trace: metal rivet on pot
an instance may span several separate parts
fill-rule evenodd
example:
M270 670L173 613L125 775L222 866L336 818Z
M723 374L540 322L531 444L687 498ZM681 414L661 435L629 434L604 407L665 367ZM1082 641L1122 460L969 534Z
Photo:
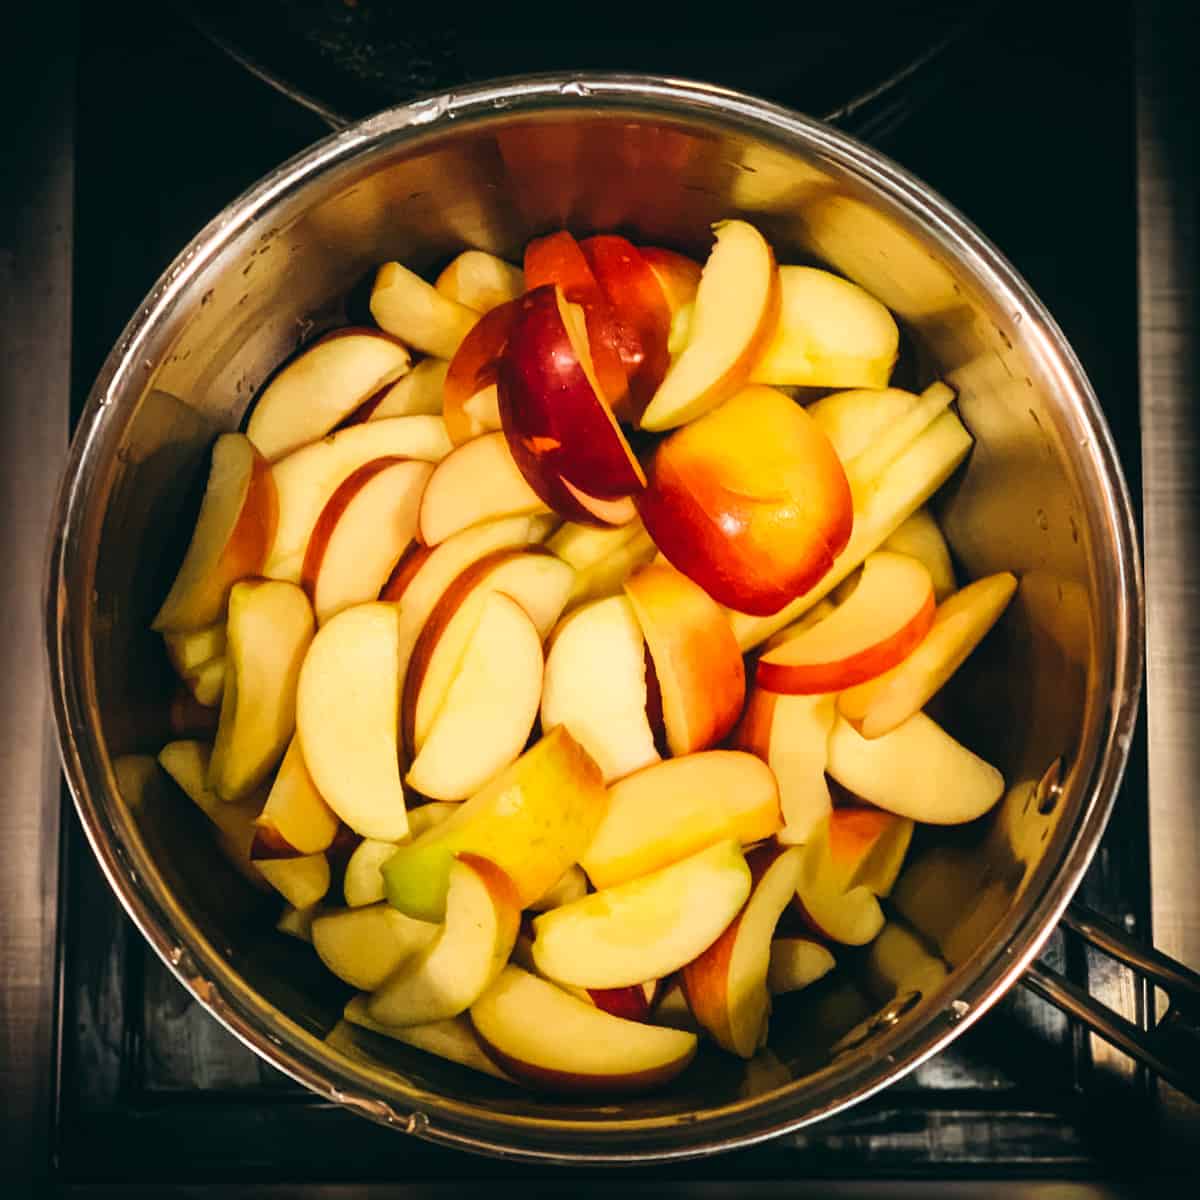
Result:
M903 1016L917 1006L923 998L923 993L919 990L913 990L897 996L878 1012L849 1031L832 1048L835 1055L862 1045L873 1036L895 1026Z
M1062 768L1061 758L1056 758L1050 765L1037 784L1034 793L1034 798L1038 813L1044 816L1052 813L1057 806L1062 794L1062 786L1061 782Z

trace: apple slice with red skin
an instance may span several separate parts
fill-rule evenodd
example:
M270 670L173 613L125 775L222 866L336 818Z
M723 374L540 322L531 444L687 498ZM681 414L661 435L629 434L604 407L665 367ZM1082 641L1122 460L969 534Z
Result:
M693 302L702 276L702 266L694 260L680 253L658 246L644 246L639 248L644 262L652 269L662 291L672 317L680 310Z
M472 399L485 390L495 385L499 363L505 352L519 312L518 302L514 300L493 309L485 315L464 339L447 370L443 392L442 412L451 441L457 446L483 433L500 428L499 421L493 425L482 419L484 414L472 403Z
M807 927L826 940L852 945L866 945L875 937L883 926L885 918L877 898L869 888L861 885L844 892L823 869L824 849L819 839L812 839L801 848L801 869L793 906Z
M646 983L606 989L586 989L591 1002L598 1008L612 1015L626 1020L644 1022L649 1021L657 997L658 981L651 981Z
M911 819L871 806L854 804L838 806L832 810L826 823L814 833L814 840L824 843L824 858L820 870L831 889L845 891L864 885L876 896L888 896L898 876L914 832L914 823Z
M860 580L850 597L826 618L761 656L755 679L767 690L789 694L809 694L842 691L882 674L906 658L921 642L933 623L935 608L932 578L919 560L890 552L878 552L867 557Z

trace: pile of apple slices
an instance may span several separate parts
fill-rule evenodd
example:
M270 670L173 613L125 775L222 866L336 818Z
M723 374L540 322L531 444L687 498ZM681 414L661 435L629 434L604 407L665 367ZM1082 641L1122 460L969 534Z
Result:
M1006 573L958 587L945 541L925 505L972 446L943 382L916 394L888 386L899 338L891 313L854 284L815 268L782 266L753 225L722 222L706 262L605 234L579 241L564 231L530 242L520 268L475 249L459 255L432 284L397 262L379 269L370 300L376 327L335 330L288 362L260 393L244 431L218 437L194 534L155 622L188 701L159 763L211 821L221 852L247 880L286 899L279 931L304 939L351 990L345 1020L467 1067L543 1090L627 1093L668 1082L691 1062L700 1036L749 1059L766 1040L773 995L805 987L834 969L836 947L872 943L917 822L969 822L989 810L1004 790L1001 776L922 711L1005 611L1017 581ZM806 408L779 386L823 389Z

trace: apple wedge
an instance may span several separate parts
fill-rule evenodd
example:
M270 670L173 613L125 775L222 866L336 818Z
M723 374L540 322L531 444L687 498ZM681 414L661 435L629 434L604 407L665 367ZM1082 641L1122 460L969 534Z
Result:
M400 623L394 605L373 603L346 609L321 627L313 640L300 673L296 704L296 730L305 762L316 787L332 810L356 833L376 840L395 841L407 834L408 824L399 766L398 723L400 652Z
M760 656L755 680L766 690L788 694L812 694L836 692L879 676L906 658L923 639L933 623L935 608L932 579L922 563L908 556L882 551L867 556L859 583L849 597L828 617Z
M858 388L836 392L822 397L807 407L806 411L825 433L843 463L849 463L864 451L879 436L898 423L918 405L919 397L913 392L897 388L886 387L878 389Z
M889 895L904 862L914 831L914 821L882 809L856 804L844 804L834 809L826 820L814 831L811 840L816 872L825 890L842 893L864 885L875 895L882 897Z
M681 978L685 995L694 1017L719 1046L743 1058L751 1058L765 1041L771 1004L767 982L775 925L794 897L800 874L802 850L766 846L749 854L747 861L755 881L748 900L723 933L699 957L683 966Z
M375 330L354 328L336 331L318 341L285 366L259 394L246 428L246 436L270 462L327 435L368 399L409 371L411 356L405 345Z
M1002 796L1005 784L999 771L960 744L923 713L916 713L888 733L870 740L863 737L844 719L839 716L830 735L828 774L867 803L928 824L958 824L973 820L989 810Z
M949 549L938 524L927 508L923 507L912 514L882 545L884 550L911 556L921 561L929 572L933 581L935 599L939 605L958 589Z
M371 396L344 424L359 423L363 421L388 419L393 417L441 414L443 406L443 394L448 365L444 359L426 358L417 363L410 371L395 382L382 388Z
M523 271L496 256L480 250L467 250L457 255L439 275L434 285L437 291L450 300L485 315L500 305L516 299L526 290Z
M420 504L419 528L421 540L428 546L435 546L467 528L506 517L548 512L548 508L528 484L514 462L502 433L496 432L478 437L459 446L438 464L429 481Z
M303 592L293 584L271 581L247 581L236 584L230 593L227 632L227 668L219 722L209 769L210 786L223 800L232 801L245 797L262 782L282 757L295 730L297 681L314 632L313 612Z
M339 827L338 818L325 802L313 783L303 758L298 739L293 737L273 782L265 804L256 821L258 828L252 853L253 858L316 854L325 850L333 843Z
M720 742L736 723L745 697L744 665L725 614L703 589L668 564L656 562L643 567L628 579L623 587L643 630L661 689L663 716L667 739L672 755L685 755Z
M279 501L279 521L263 573L272 578L299 582L307 547L318 518L340 485L359 468L378 458L400 457L438 463L451 449L442 419L434 416L409 416L367 422L342 429L277 461L271 469Z
M945 962L930 952L917 935L901 924L889 920L867 951L863 972L868 989L880 1004L887 1003L895 997L915 991L920 992L923 998L934 994L947 979L949 972Z
M541 702L541 724L546 730L563 724L598 764L607 784L660 759L647 712L645 640L628 598L613 596L579 608L556 627L547 655Z
M400 910L420 919L440 921L444 918L450 864L461 851L486 855L513 879L522 908L543 895L584 852L601 820L607 802L599 768L563 727L551 730L520 758L446 819L410 844L401 846L383 868L387 899ZM530 854L531 844L539 846L538 854Z
M621 594L625 582L633 573L654 560L659 552L656 544L639 522L634 535L611 553L592 565L577 571L568 602L568 608L594 600Z
M211 660L187 675L183 680L197 703L203 707L212 708L219 706L223 697L227 667L227 660L225 656Z
M664 1085L681 1073L696 1055L697 1038L691 1033L620 1019L515 966L508 966L469 1011L472 1025L484 1051L510 1076L542 1091L590 1094L631 1094Z
M546 548L578 571L582 571L600 563L636 537L645 528L636 520L622 527L605 529L569 522L563 523L546 542Z
M690 322L688 342L674 362L641 417L641 428L661 432L697 418L737 392L748 381L751 370L774 335L780 312L779 277L770 245L752 225L738 219L714 225L716 243L703 269Z
M165 633L163 639L168 659L181 678L185 679L212 660L224 656L226 649L226 628L224 619L198 629L179 633Z
M536 912L544 912L582 898L588 891L588 880L582 869L577 865L572 865L547 892L526 907Z
M731 837L746 845L774 835L780 828L779 792L772 771L753 755L731 750L712 750L667 760L636 772L610 787L606 815L579 863L597 889L609 888L648 874Z
M879 737L892 731L923 708L956 671L1003 614L1017 587L1014 575L1004 572L979 579L939 604L927 634L908 656L887 672L842 693L838 700L838 711L866 738Z
M382 1024L392 1026L421 1024L455 1017L471 1006L494 980L506 964L516 938L520 917L520 907L516 891L509 877L490 860L470 853L460 853L450 866L445 919L439 934L426 948L403 963L367 1001L368 1016Z
M301 910L288 904L274 926L276 931L311 945L311 928L313 921L321 912L320 905L315 905Z
M321 852L293 857L254 859L254 866L268 883L295 909L310 909L325 897L329 890L331 879L330 865L325 854Z
M801 869L793 906L806 924L820 936L831 941L858 946L867 945L884 925L884 913L874 893L866 886L858 886L844 892L832 882L824 870L824 848L815 840L811 840L799 849L801 854Z
M479 318L477 312L449 298L412 271L397 262L382 264L376 274L370 298L370 314L385 332L424 353L449 360Z
M885 388L898 354L899 330L889 310L861 287L829 272L810 267L786 266L779 268L780 310L778 325L752 369L751 378L761 383L812 387Z
M543 676L543 659L540 634L521 605L500 591L488 593L457 670L405 778L409 786L434 800L449 801L465 799L517 758L526 745L538 712Z
M401 557L416 535L421 498L435 468L427 462L389 456L366 463L346 478L332 495L314 525L303 560L300 581L311 600L319 625L349 606L375 600Z
M328 912L314 919L311 930L314 949L325 966L336 976L353 987L371 990L381 985L407 959L421 952L439 936L441 930L434 924L413 920L385 903Z
M342 882L343 897L348 908L358 908L381 902L385 897L381 867L396 851L397 843L368 838L364 838L353 851L347 861Z
M774 995L800 990L818 981L834 969L837 961L827 947L816 941L800 937L779 937L771 943L767 982L768 990Z
M693 303L702 277L702 268L700 264L684 255L661 247L644 246L639 248L643 259L653 271L673 317L681 309Z
M580 987L603 988L622 987L665 976L696 958L722 934L750 894L751 876L737 839L727 839L659 870L600 891L534 918L533 959L541 973L552 980Z
M183 633L211 625L224 615L229 593L235 583L260 571L276 536L278 513L277 489L271 468L249 439L240 434L223 434L214 443L209 477L193 533L177 575L151 627L165 634Z

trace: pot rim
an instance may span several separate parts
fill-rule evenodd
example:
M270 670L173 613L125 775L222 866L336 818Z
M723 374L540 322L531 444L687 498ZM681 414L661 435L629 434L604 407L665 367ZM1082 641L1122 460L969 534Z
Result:
M67 780L86 836L107 880L135 925L181 983L237 1038L278 1069L317 1093L382 1123L453 1146L533 1162L609 1164L678 1160L753 1144L818 1121L872 1095L937 1053L1001 997L1040 950L1075 891L1098 846L1125 767L1138 711L1143 661L1143 599L1134 516L1112 438L1084 369L1048 312L1002 254L947 202L898 165L850 136L780 106L713 85L646 75L571 73L494 80L388 109L339 131L292 158L237 198L197 234L161 276L103 364L76 429L55 509L46 573L46 637L54 715ZM1091 509L1107 531L1111 554L1095 554L1102 611L1109 615L1111 657L1100 655L1096 687L1104 711L1088 713L1078 759L1083 800L1062 855L1046 854L1024 896L990 936L986 961L976 957L954 999L879 1034L850 1070L829 1068L752 1101L673 1117L568 1121L516 1115L457 1104L410 1083L380 1098L385 1078L348 1059L335 1063L326 1044L274 1010L233 972L185 914L171 915L166 886L131 829L99 731L87 620L72 623L67 597L80 587L91 589L92 560L83 550L103 516L92 490L125 416L115 401L154 360L145 350L186 301L192 286L221 251L298 188L386 144L392 150L436 136L440 130L524 115L631 109L650 115L738 127L769 143L813 154L882 193L977 279L993 301L1022 316L1022 329L1076 438L1075 464L1088 466Z

